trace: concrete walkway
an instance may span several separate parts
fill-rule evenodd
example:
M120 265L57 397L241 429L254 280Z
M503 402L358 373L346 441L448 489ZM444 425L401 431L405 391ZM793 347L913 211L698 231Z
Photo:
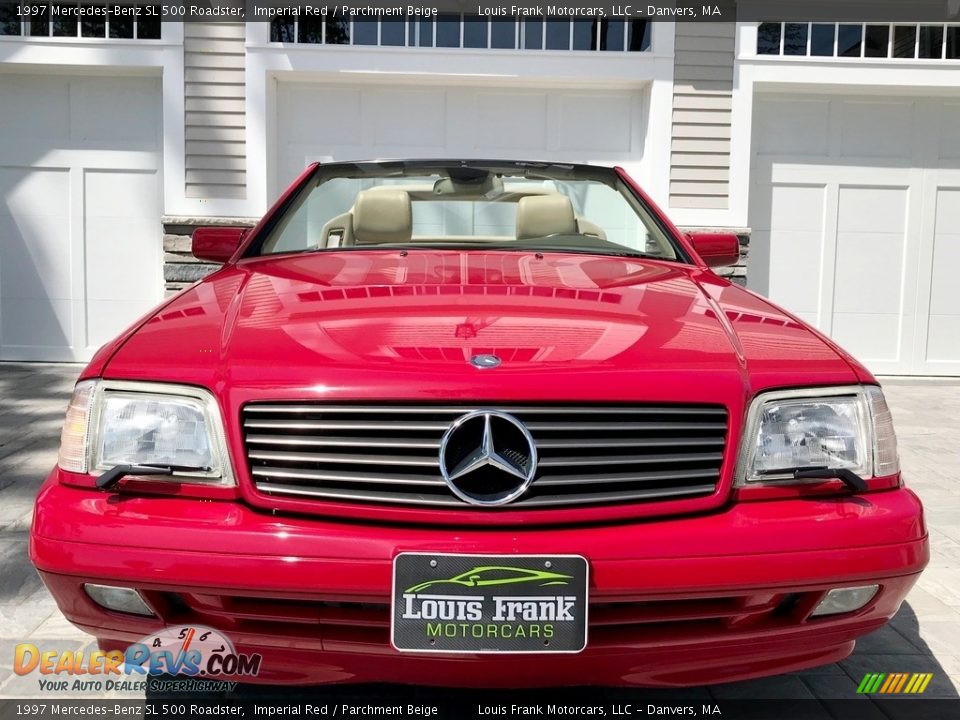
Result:
M888 379L884 384L899 434L902 464L907 482L924 500L933 549L933 561L891 625L859 641L856 652L844 662L810 671L747 682L696 688L664 695L706 701L710 699L825 699L854 698L858 683L867 672L933 672L925 697L957 697L960 686L960 453L956 442L960 434L960 381ZM12 672L14 644L32 641L42 649L73 650L90 645L90 638L66 622L27 561L27 540L33 499L44 477L55 464L63 413L79 366L65 365L0 363L0 697L38 697L37 674L21 677ZM658 692L598 691L612 700L665 697ZM318 690L308 696L321 700L326 690ZM399 700L408 690L391 690Z

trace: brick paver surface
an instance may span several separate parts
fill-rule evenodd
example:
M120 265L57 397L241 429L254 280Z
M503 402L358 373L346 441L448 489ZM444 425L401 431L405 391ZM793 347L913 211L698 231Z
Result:
M667 694L696 700L744 698L831 699L855 697L856 685L867 672L933 672L926 696L957 697L960 686L960 453L956 450L960 429L960 380L923 380L885 379L884 385L896 423L905 478L925 503L932 548L932 562L890 625L858 642L855 653L843 662L809 671L753 681L698 688ZM74 365L0 364L0 697L37 697L37 674L21 677L12 672L14 644L27 641L43 649L70 650L91 646L90 638L65 621L27 560L27 540L33 499L45 475L55 463L63 411L79 367ZM600 691L616 701L624 691ZM320 699L326 690L316 689L311 696ZM653 692L642 697L656 698L662 694Z

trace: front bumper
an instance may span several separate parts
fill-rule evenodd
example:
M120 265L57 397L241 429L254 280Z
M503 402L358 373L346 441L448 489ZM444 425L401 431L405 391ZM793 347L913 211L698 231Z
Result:
M576 684L674 686L733 680L785 672L835 661L851 653L855 639L878 628L894 615L929 556L920 502L911 491L899 489L850 498L742 502L716 513L599 527L476 530L361 525L313 518L278 518L237 503L116 495L59 485L55 471L38 497L31 537L31 557L67 618L111 648L121 648L170 624L201 624L219 629L233 640L239 652L256 652L264 656L257 682L306 684L367 681L486 687ZM497 656L399 654L389 645L389 599L392 557L402 551L495 554L582 554L591 564L589 645L579 655ZM91 602L81 588L86 581L138 588L161 617L143 618L106 611ZM849 615L810 619L809 614L830 587L879 583L880 591L866 607Z

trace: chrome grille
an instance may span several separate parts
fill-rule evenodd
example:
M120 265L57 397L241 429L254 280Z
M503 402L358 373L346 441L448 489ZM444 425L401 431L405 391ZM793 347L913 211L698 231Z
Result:
M293 403L251 403L243 409L243 429L251 474L259 492L270 495L308 497L335 501L469 507L450 492L440 475L438 456L442 436L453 421L478 407L413 405L407 406L324 405ZM718 483L727 430L727 412L718 406L522 406L496 405L525 424L536 442L539 456L537 475L528 492L507 508L555 507L695 498L713 493Z

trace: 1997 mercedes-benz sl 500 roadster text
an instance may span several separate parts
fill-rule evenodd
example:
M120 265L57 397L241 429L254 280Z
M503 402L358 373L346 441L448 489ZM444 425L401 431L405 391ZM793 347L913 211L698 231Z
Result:
M929 558L921 504L901 479L891 415L876 379L856 360L794 316L710 271L738 259L734 234L680 233L621 169L531 162L392 161L311 165L254 229L202 228L193 235L194 254L224 267L173 298L99 351L77 384L66 415L59 461L37 497L30 555L67 618L113 650L177 624L212 628L263 661L254 681L297 684L372 681L470 686L573 684L679 686L775 674L836 661L894 615Z

